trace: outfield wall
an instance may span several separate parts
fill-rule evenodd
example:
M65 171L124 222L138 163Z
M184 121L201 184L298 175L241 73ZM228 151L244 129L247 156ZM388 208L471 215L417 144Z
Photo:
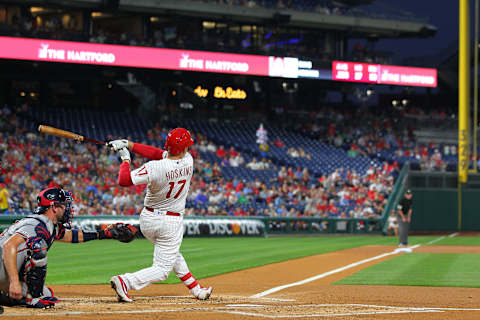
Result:
M459 229L459 217L458 194L456 173L428 173L414 172L410 171L408 174L408 187L413 191L413 213L410 231L480 231L480 175L469 175L469 182L463 185L461 196L462 201L461 212L461 226Z
M381 233L383 222L382 218L347 219L333 218L320 218L280 217L241 217L219 216L207 216L203 217L184 217L184 237L221 237L244 236L266 236L270 234L320 234L339 233L352 234ZM74 218L73 227L90 231L99 230L110 224L118 222L127 223L139 227L139 216L80 216ZM0 216L0 230L5 229L15 221L26 217L24 216Z

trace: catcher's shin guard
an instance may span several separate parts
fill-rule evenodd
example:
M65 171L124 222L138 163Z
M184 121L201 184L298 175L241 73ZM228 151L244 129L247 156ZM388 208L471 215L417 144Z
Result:
M28 293L34 298L38 298L43 296L43 291L46 275L47 267L46 266L42 267L34 267L29 270L25 275L25 281L27 285L28 289Z

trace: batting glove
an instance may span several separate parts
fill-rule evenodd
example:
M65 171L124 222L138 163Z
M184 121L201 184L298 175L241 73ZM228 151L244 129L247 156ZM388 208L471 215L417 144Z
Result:
M122 161L131 161L130 153L127 148L123 148L118 150L118 153Z
M115 140L108 142L107 146L108 145L113 151L119 151L120 149L127 148L128 150L128 140L124 139L119 139L121 140Z

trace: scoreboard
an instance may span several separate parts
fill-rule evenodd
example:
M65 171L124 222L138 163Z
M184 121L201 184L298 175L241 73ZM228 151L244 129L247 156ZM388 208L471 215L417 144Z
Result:
M386 84L412 86L435 87L437 86L437 70L432 68L426 68L408 67L385 65L370 63L363 63L336 61L332 61L332 80L341 81L356 82L378 84Z

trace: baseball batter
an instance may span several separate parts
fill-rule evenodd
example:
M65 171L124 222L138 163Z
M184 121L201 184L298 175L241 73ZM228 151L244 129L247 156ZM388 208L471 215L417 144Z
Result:
M99 239L116 238L120 241L124 240L112 235L113 228L118 231L119 226L112 226L99 232L88 232L71 228L73 194L68 191L57 188L49 188L40 192L37 197L37 207L32 215L26 217L16 222L0 234L0 247L2 262L0 266L0 305L8 306L23 305L34 308L51 308L59 301L54 295L52 290L44 285L47 269L47 252L56 240L64 242L76 243ZM121 228L135 231L135 228L129 225L121 225ZM124 242L132 241L133 237Z
M127 294L130 289L139 290L152 283L166 280L172 269L178 278L180 278L196 299L205 300L209 298L213 287L203 288L190 272L183 255L179 251L183 237L183 217L185 210L186 199L193 173L193 159L187 149L194 143L189 131L183 128L176 128L169 132L165 145L165 151L157 148L123 140L117 140L109 142L112 149L118 152L122 160L118 180L120 186L127 186L143 184L147 184L147 191L144 202L144 207L140 215L140 227L144 236L154 244L154 254L152 266L133 273L128 273L112 277L110 281L112 286L121 302L133 302L132 298ZM153 160L130 172L130 155L129 150Z

